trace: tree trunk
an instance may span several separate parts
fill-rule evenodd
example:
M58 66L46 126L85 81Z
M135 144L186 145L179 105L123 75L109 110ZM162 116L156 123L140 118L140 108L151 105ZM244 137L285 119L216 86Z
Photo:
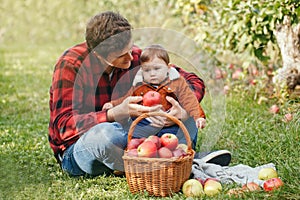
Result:
M282 24L278 25L276 30L274 33L277 40L278 45L280 49L283 63L283 67L278 70L276 75L274 76L273 81L276 85L283 86L287 86L288 90L293 92L297 92L298 87L300 91L300 24L295 25L297 26L292 27L290 18L286 15Z

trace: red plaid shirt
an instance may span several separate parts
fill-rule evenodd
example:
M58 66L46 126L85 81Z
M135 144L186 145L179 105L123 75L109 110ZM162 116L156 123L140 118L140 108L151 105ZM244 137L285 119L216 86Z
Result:
M134 46L132 52L133 60L129 69L123 69L115 68L112 73L111 77L105 71L104 67L100 65L99 61L93 54L89 54L86 43L82 43L69 49L60 57L55 66L52 80L52 84L50 88L50 99L49 103L50 107L49 138L50 145L53 150L56 157L72 144L84 133L97 124L107 121L106 111L101 111L102 107L105 103L118 98L126 94L129 89L132 85L132 82L136 73L139 68L139 59L141 51L138 47ZM194 74L189 73L178 67L176 67L180 74L189 82L192 89L200 102L204 95L205 87L203 81Z

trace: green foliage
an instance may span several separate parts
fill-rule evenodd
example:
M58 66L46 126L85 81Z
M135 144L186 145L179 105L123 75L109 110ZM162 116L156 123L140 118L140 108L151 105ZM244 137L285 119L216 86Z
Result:
M182 17L184 24L203 48L218 56L226 51L230 51L237 54L241 54L248 53L253 59L257 59L264 63L270 62L274 63L279 58L279 52L275 39L274 33L277 24L282 22L285 15L291 16L292 24L299 22L300 6L299 0L267 0L263 1L259 0L253 0L249 1L241 0L220 0L216 1L200 0L178 0L176 3L177 14Z

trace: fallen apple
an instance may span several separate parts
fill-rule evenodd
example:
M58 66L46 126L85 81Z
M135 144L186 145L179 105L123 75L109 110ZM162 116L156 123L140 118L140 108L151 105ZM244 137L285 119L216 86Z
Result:
M254 182L251 182L247 183L242 186L242 190L245 191L256 191L261 190L260 186L256 183Z
M182 187L182 191L185 196L188 197L198 197L204 194L203 192L203 188L200 182L195 179L187 179L189 180L185 181Z
M151 141L145 141L139 145L137 149L138 152L138 156L141 157L148 157L150 158L157 157L157 151L156 144Z
M292 120L293 119L293 115L290 113L286 113L288 114L285 114L284 118L284 122L288 122Z
M200 178L194 178L199 181L204 188L204 186L205 182L206 181Z
M283 182L280 178L272 178L270 179L265 181L263 185L264 190L267 191L273 191L271 190L277 189L285 184Z
M215 180L210 179L210 180L205 181L204 188L204 193L209 196L213 196L221 192L222 190L222 186L220 182Z
M170 133L166 133L162 135L160 139L161 141L161 145L168 148L172 151L178 146L178 139L176 135Z
M143 105L146 106L152 106L156 105L161 104L162 101L160 93L159 93L155 91L148 91L147 93L143 95Z
M155 135L151 135L144 140L146 141L151 141L156 144L158 150L161 146L161 142L159 137Z
M271 106L269 110L271 113L275 114L279 113L280 109L279 106L278 106L275 104Z
M173 157L173 154L171 150L166 147L160 147L162 148L158 149L158 157L163 158L169 158Z
M267 180L273 178L277 178L278 176L277 171L273 168L263 168L259 171L258 176L258 178L261 180Z

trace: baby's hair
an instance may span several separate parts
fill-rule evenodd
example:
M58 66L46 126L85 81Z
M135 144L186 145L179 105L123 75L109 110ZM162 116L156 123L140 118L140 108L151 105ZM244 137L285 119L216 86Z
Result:
M153 60L156 57L161 59L168 65L170 63L170 59L168 53L164 47L158 44L154 44L145 48L142 53L140 59L141 63L146 62Z

